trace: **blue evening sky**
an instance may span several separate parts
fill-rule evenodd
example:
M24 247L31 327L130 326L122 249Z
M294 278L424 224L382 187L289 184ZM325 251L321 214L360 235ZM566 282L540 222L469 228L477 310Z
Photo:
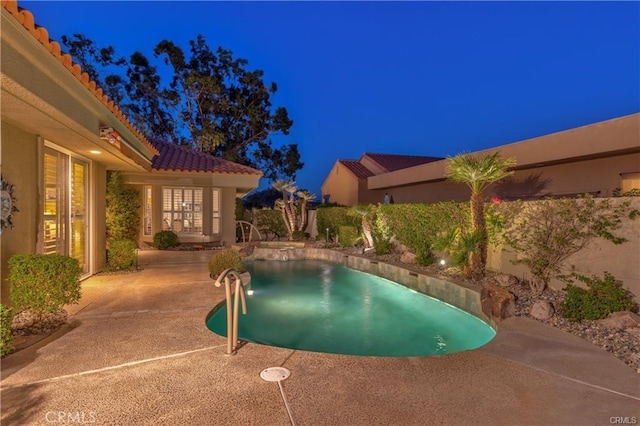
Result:
M320 187L336 159L357 159L365 152L436 156L452 156L526 139L640 111L640 2L313 2L125 1L20 1L18 5L33 11L37 23L47 28L52 39L59 40L62 34L83 33L100 46L113 45L119 54L128 56L136 49L150 56L155 43L168 38L187 50L189 41L202 33L213 50L220 45L249 61L249 69L264 69L266 82L275 81L279 89L272 103L286 107L295 123L286 141L298 143L305 165L296 178L299 186L320 195Z

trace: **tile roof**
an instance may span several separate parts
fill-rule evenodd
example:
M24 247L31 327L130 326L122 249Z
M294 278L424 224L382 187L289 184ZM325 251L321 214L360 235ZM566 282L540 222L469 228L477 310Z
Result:
M388 171L394 171L411 167L431 162L442 160L444 158L438 157L404 155L369 153L364 153L362 157L366 156L370 158Z
M234 174L262 175L262 171L214 156L196 151L188 147L175 145L164 141L156 140L151 139L151 142L160 154L153 157L152 164L152 169L160 171L180 171L213 173Z
M360 179L364 179L374 175L374 173L372 172L357 160L352 160L342 159L337 161L342 164L353 173L356 177Z
M33 14L29 11L23 8L19 7L16 0L2 0L2 6L37 40L57 59L97 98L146 146L154 153L157 154L156 150L140 131L134 127L134 126L120 110L118 106L103 93L102 89L96 86L96 82L89 79L88 73L82 71L81 66L73 61L72 57L68 54L64 54L59 43L49 39L48 31L44 27L36 25Z

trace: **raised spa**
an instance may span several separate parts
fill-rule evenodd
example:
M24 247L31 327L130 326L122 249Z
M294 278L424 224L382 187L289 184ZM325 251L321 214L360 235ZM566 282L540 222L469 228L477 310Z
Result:
M477 317L436 299L419 293L385 279L325 261L313 260L247 262L246 266L251 274L251 288L247 292L247 314L239 317L239 338L246 341L286 348L341 354L376 356L428 356L451 353L478 348L496 336L494 329ZM226 307L222 302L210 312L206 321L208 329L226 337Z

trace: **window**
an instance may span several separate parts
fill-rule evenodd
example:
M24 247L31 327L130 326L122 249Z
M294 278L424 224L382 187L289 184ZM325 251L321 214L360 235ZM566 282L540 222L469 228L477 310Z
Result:
M202 225L203 215L202 210L203 188L175 188L163 187L163 230L171 230L176 233L180 234L203 234L203 229Z
M143 191L144 204L143 211L143 236L151 236L152 234L152 186L144 186Z
M220 190L214 187L212 195L212 234L220 234L221 230L220 229Z
M629 192L633 190L640 190L640 172L633 173L621 173L621 193L625 193Z

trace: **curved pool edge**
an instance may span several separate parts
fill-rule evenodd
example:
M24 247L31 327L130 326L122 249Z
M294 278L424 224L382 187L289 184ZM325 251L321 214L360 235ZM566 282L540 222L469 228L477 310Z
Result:
M248 261L259 260L284 261L293 260L323 260L339 264L361 272L368 273L394 282L417 292L433 297L469 313L490 325L496 332L498 327L495 321L487 316L482 309L480 292L481 286L468 283L445 277L427 273L412 268L408 265L400 265L353 254L349 254L335 250L323 248L291 246L281 242L282 246L256 247L251 255L243 258Z

